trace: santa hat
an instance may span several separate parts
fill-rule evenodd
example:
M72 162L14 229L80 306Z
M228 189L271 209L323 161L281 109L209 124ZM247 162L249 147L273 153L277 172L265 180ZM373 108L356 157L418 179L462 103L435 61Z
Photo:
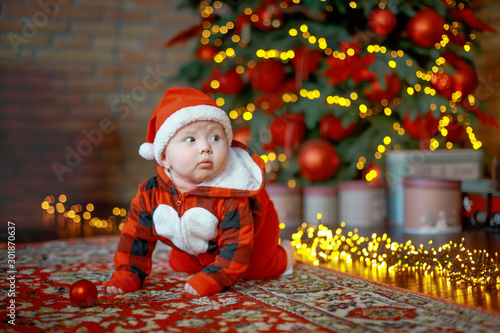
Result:
M148 160L155 160L160 165L164 150L169 141L176 133L181 128L195 121L201 121L205 120L218 122L223 126L228 142L231 143L233 137L231 124L228 116L212 99L205 94L193 88L172 88L167 90L162 99L156 108L149 122L146 141L140 146L139 153L142 157Z

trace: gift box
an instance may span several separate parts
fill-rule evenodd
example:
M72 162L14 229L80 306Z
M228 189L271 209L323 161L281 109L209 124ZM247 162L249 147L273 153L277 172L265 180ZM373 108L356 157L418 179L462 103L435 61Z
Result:
M347 227L368 227L373 228L384 227L386 224L386 206L386 189L385 184L374 184L359 180L347 181L339 182L338 188L339 202L338 208L339 210L339 222L345 222Z
M308 186L303 188L303 219L309 224L322 224L332 229L338 227L337 218L337 188L333 186Z
M415 177L433 179L465 181L474 181L482 179L483 175L483 151L470 149L454 149L450 150L420 150L390 151L386 153L385 158L386 170L385 175L387 183L388 219L389 224L393 226L402 226L404 222L404 194L403 179L407 177Z
M404 178L404 230L411 233L432 234L458 232L462 229L461 216L461 198L460 181L428 179L429 178Z

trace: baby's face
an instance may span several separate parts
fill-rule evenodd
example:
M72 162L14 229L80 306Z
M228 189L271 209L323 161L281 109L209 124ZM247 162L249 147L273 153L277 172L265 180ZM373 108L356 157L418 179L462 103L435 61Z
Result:
M202 182L213 178L220 174L225 168L227 161L229 144L223 127L220 123L211 121L198 121L187 125L179 130L170 140L165 150L164 156L162 160L162 165L169 170L175 185L183 192L188 191L193 189Z

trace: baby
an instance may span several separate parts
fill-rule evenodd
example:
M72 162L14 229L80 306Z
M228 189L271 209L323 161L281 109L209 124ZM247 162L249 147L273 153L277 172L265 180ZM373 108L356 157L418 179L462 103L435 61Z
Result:
M193 274L184 286L189 294L205 296L217 293L231 286L239 279L251 280L277 277L293 273L293 249L289 241L279 244L279 220L274 206L265 189L265 165L262 159L243 144L232 139L232 128L227 114L208 96L192 88L173 88L166 91L150 120L147 133L147 142L140 146L139 154L146 159L156 161L156 175L140 184L138 191L131 204L127 222L123 228L114 261L116 269L111 279L105 283L104 288L109 294L121 294L135 291L141 288L152 267L152 255L157 241L162 241L171 247L169 263L173 270Z

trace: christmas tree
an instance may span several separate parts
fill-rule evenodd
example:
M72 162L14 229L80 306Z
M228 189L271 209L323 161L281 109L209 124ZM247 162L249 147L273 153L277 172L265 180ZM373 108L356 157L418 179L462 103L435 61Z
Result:
M384 153L391 150L426 149L481 148L482 144L475 136L474 127L478 120L499 127L474 96L478 81L473 59L480 46L476 39L476 32L487 31L496 32L493 28L477 19L468 1L438 0L403 1L399 0L330 1L310 0L229 0L225 1L191 1L185 4L200 12L202 22L169 41L168 45L195 38L196 59L186 64L179 72L178 78L212 96L223 109L227 110L235 128L235 138L248 144L267 161L269 180L285 183L298 180L304 185L315 183L329 184L354 179L378 180L382 174Z

